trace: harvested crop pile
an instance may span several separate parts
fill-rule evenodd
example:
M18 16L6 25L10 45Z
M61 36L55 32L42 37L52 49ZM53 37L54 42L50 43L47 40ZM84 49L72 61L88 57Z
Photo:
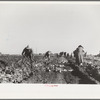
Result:
M0 83L9 83L7 82L12 83L20 83L24 81L22 80L24 80L30 76L31 72L30 66L27 64L29 62L25 63L26 62L22 63L22 60L20 64L15 62L14 62L9 66L2 65L0 62Z

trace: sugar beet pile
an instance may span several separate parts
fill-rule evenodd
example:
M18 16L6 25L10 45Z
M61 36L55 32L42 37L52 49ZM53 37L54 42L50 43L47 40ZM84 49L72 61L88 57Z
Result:
M50 83L57 84L99 84L100 80L100 64L97 63L100 63L99 60L91 63L86 59L82 67L75 66L75 62L74 58L70 58L58 57L54 56L50 58L50 60L45 59L47 58L43 58L43 56L37 55L34 57L35 61L31 63L30 62L28 59L22 59L22 56L18 55L4 55L0 56L0 83L32 83L47 84L45 83L52 84Z

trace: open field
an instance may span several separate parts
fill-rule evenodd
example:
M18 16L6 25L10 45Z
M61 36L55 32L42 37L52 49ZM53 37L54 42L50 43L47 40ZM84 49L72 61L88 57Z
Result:
M36 55L34 56L34 60L31 64L30 61L27 59L23 59L22 61L22 56L20 55L1 55L0 58L0 83L24 83L47 84L47 83L50 84L99 84L100 82L100 63L99 58L91 59L93 58L85 58L84 57L85 61L82 67L81 65L80 67L75 65L75 59L70 57L68 58L52 56L50 59L51 60L48 60L41 55Z

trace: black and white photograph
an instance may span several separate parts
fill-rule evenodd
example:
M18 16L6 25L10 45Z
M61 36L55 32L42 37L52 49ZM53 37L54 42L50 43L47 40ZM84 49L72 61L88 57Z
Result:
M73 2L67 2L63 3L55 2L35 2L37 1L29 2L26 1L22 2L10 2L12 1L6 2L0 1L0 83L6 84L4 83L23 84L21 83L30 84L86 84L100 84L100 44L99 46L100 40L100 2L87 2L83 3Z

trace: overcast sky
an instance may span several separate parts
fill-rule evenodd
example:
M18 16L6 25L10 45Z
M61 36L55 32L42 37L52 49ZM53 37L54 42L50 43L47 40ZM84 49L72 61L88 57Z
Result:
M0 52L8 54L20 54L25 46L29 45L34 51L36 53L43 53L47 51L47 50L51 50L53 53L56 52L65 51L70 53L74 50L75 50L77 46L81 44L84 48L84 50L88 52L88 54L98 54L100 50L100 2L98 3L87 3L71 2L73 3L65 2L16 2L0 2Z

